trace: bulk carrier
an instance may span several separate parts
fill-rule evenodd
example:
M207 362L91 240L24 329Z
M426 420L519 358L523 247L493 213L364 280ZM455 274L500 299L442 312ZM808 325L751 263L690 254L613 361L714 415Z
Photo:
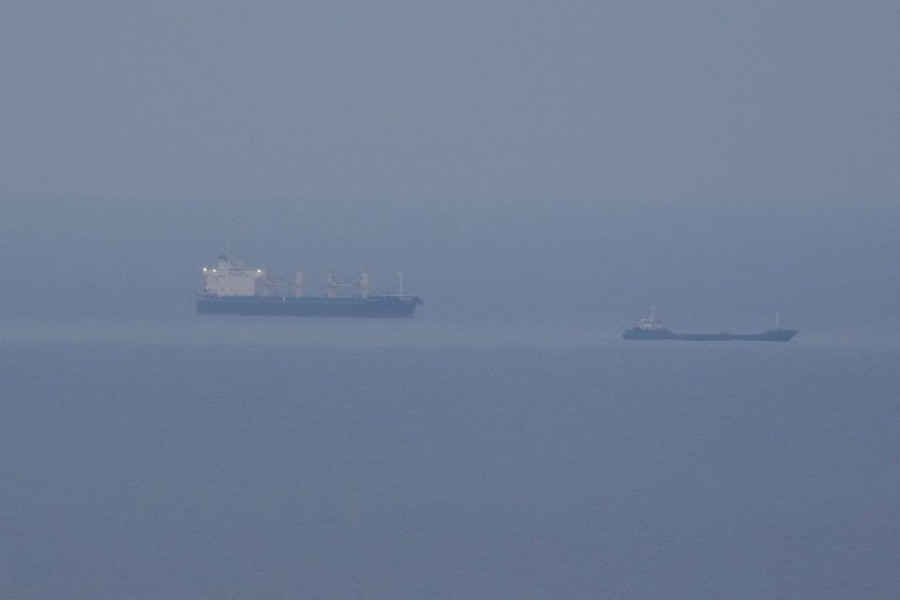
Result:
M371 294L371 277L366 271L353 283L343 283L331 270L328 275L325 296L306 296L304 292L304 272L298 268L289 282L282 284L265 268L249 268L225 255L221 255L214 266L203 267L203 289L197 294L196 307L199 314L280 316L400 318L413 318L417 304L423 303L419 297L407 294L403 290L401 273L399 291L395 294ZM347 287L356 287L352 295L342 295ZM288 287L289 294L282 293L283 287Z
M672 340L695 341L761 341L784 342L790 341L800 330L784 329L780 327L780 317L776 312L775 328L756 334L735 334L725 331L717 333L675 333L668 329L656 318L654 309L651 308L650 316L641 319L636 326L626 329L622 337L627 340Z

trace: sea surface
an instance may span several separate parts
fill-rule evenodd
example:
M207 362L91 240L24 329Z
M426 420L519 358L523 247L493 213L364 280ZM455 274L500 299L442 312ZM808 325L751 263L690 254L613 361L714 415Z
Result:
M900 339L802 332L790 343L624 342L620 327L586 322L375 321L197 317L181 319L18 320L0 323L0 597L7 599L597 599L888 599L900 596Z

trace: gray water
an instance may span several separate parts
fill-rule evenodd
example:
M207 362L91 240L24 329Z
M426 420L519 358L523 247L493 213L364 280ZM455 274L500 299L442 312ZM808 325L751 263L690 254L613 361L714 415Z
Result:
M0 599L413 599L900 598L898 399L900 214L898 2L452 2L6 2L0 5L0 126ZM201 268L230 246L232 257L284 277L303 267L309 294L322 294L329 269L348 281L367 268L377 292L396 291L397 273L425 302L414 322L366 322L200 318L193 309ZM789 345L625 343L619 334L652 306L673 331L756 332L771 327L775 313L801 334Z
M894 598L900 590L896 558L900 553L900 482L899 340L891 338L859 339L802 333L790 344L624 342L616 330L592 322L466 323L427 318L407 322L197 317L171 320L7 321L0 339L0 508L3 535L0 594L4 598L817 598Z

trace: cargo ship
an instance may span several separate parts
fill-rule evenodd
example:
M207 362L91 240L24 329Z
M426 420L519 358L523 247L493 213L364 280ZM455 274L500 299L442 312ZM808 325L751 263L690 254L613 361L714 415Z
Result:
M249 268L225 255L220 255L215 265L202 268L203 288L196 297L196 311L201 314L230 315L393 318L413 318L417 305L423 303L419 297L404 292L401 273L398 293L391 294L371 294L371 277L366 271L353 283L342 282L331 270L328 275L325 296L306 296L304 292L304 272L298 268L289 282L282 283L265 268ZM344 295L348 287L356 288L352 294Z
M642 319L633 327L626 329L622 337L627 340L672 340L695 341L759 341L788 342L800 331L791 329L784 329L780 327L780 319L777 313L775 328L756 334L736 334L724 331L717 333L675 333L665 327L660 320L656 318L655 311L651 308L650 316Z

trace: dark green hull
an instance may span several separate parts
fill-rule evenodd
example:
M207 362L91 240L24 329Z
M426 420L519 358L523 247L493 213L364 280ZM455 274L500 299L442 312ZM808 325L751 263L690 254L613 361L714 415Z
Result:
M671 340L694 341L759 341L786 342L791 340L800 330L774 329L758 334L735 334L724 332L712 334L696 333L689 333L679 334L666 329L642 329L638 327L626 329L622 337L627 340Z

